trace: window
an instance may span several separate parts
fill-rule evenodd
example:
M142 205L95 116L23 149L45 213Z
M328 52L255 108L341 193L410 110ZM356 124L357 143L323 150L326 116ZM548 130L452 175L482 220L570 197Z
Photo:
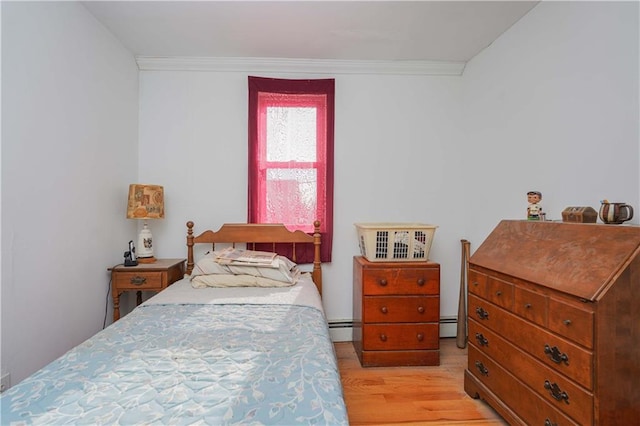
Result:
M318 219L321 224L322 243L321 250L323 263L331 260L333 216L333 139L334 117L334 79L310 80L291 80L249 77L249 171L248 218L249 223L283 223L291 230L301 230L308 233L313 233L313 222ZM296 254L296 260L300 263L305 263L312 252L310 248L301 248Z

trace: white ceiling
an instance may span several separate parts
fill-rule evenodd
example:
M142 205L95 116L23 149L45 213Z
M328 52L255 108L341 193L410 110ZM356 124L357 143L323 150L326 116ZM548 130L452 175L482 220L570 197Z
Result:
M537 1L256 1L228 0L224 1L91 1L83 2L87 9L129 49L137 56L174 57L269 58L398 61L445 61L466 62L486 47L536 5Z

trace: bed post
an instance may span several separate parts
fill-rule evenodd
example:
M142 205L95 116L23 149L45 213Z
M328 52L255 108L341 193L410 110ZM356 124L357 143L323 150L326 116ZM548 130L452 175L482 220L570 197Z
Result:
M191 274L194 267L194 263L193 248L194 244L193 229L194 223L191 221L187 221L186 225L188 229L187 236L187 263L186 274L189 275Z
M314 235L313 233L314 241L314 257L312 277L318 288L320 294L322 294L322 281L321 258L321 252L320 248L321 242L320 225L320 221L316 220L314 223Z

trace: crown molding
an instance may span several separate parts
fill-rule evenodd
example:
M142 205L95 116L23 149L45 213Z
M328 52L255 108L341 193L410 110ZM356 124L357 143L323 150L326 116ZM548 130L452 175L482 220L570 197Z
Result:
M407 75L448 75L457 76L462 75L465 66L465 62L425 61L380 61L358 60L329 60L307 59L259 58L225 58L203 57L161 57L137 56L136 60L138 67L141 71L198 71L221 72L274 72L324 74L384 74Z

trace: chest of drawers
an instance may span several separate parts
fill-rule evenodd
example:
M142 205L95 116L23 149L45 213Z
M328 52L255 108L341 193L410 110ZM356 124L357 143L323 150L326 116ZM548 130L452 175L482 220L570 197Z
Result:
M511 424L550 426L559 425L611 425L636 424L640 418L640 387L636 385L640 378L640 227L548 222L502 221L469 259L468 320L469 344L467 368L464 379L465 390L470 396L484 399Z
M356 352L363 366L386 366L439 365L440 265L434 262L370 262L361 256L355 256L353 263L353 308L354 314L353 341Z

